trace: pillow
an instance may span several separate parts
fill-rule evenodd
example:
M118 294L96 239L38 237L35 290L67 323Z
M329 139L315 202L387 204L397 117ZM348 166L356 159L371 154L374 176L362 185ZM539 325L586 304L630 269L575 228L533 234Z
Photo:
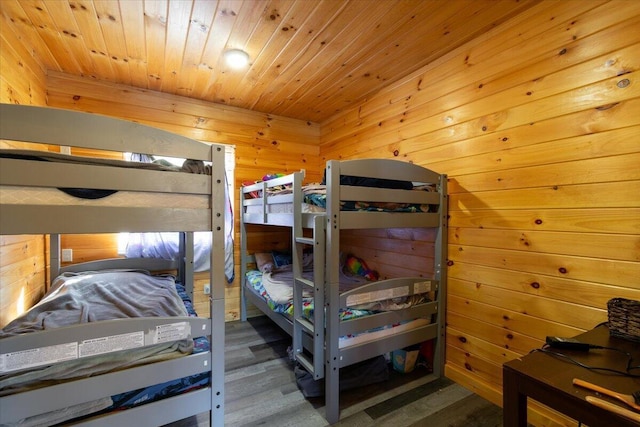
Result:
M274 267L274 264L272 255L268 253L255 253L255 257L258 270L263 273L268 273L272 271Z

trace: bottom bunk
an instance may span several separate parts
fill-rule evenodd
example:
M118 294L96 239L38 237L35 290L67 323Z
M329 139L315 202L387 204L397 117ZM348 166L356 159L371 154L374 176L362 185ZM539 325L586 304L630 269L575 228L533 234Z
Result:
M106 270L62 274L55 279L50 290L40 302L0 330L0 425L40 426L61 423L96 425L158 425L184 418L192 414L211 410L213 397L211 383L212 354L209 338L211 334L211 319L197 318L186 288L171 275L154 275L142 270Z
M345 332L339 338L339 349L346 349L351 346L361 345L397 334L411 331L420 328L424 334L423 327L428 326L433 330L433 323L431 317L435 312L435 306L427 292L413 295L409 298L399 297L395 299L384 299L341 308L339 315L339 320L342 325L341 330ZM263 312L291 334L293 330L293 304L292 297L285 302L272 298L265 285L269 286L277 283L279 287L284 287L288 283L274 280L272 275L265 275L257 270L251 270L246 273L247 298ZM303 299L302 316L313 322L314 309L314 299L310 296ZM373 325L371 317L385 315L394 322L385 321L380 325L367 328L367 324ZM359 294L370 294L373 292L360 289ZM356 319L360 319L361 326L357 326ZM395 310L404 310L403 314ZM424 279L419 281L424 284ZM389 293L393 289L387 289Z
M437 307L436 296L437 291L435 282L421 278L411 278L376 281L361 280L343 272L341 283L341 306L337 323L340 331L339 348L341 371L349 370L367 372L367 376L355 379L345 371L341 373L340 390L356 385L361 386L386 379L381 373L380 360L386 356L386 362L391 363L395 369L411 371L413 367L404 364L407 360L393 360L393 355L403 358L410 353L414 356L420 355L422 363L432 372L435 363L433 341L440 333L436 320ZM293 278L288 270L263 271L254 268L244 272L243 297L254 305L290 335L294 335ZM318 396L318 384L323 375L308 375L314 371L296 368L297 383L307 398ZM313 322L315 309L313 295L304 294L301 313L309 322ZM325 358L325 354L314 355L314 344L310 334L302 334L304 352L311 353L310 357ZM265 254L255 254L256 268L260 268ZM326 397L336 401L340 398L334 392ZM333 323L323 318L327 328ZM403 351L409 347L414 351ZM309 271L309 263L304 263ZM415 364L417 359L408 362Z

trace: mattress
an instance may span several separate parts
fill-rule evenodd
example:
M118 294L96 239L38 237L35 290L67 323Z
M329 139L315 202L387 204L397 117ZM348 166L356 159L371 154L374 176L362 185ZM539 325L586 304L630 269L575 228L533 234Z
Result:
M344 211L394 212L405 212L409 213L426 212L437 212L437 206L426 204L398 203L355 201L341 201L340 209ZM326 212L326 185L311 184L302 187L303 199L301 206L301 213L321 213ZM293 213L293 208L292 203L271 203L266 206L267 213ZM262 213L262 205L250 205L245 207L246 214L258 214ZM288 187L275 190L269 191L270 196L282 195L291 193L291 189ZM415 191L435 191L433 186L429 185L420 185L411 188ZM249 193L254 197L261 197L261 192Z
M147 192L125 191L119 191L102 198L89 199L72 196L56 188L34 187L0 186L0 198L3 204L23 205L48 205L77 206L119 207L166 208L171 207L191 209L209 209L210 196L205 195Z
M293 204L289 203L278 203L267 205L266 212L272 214L293 213ZM323 213L326 211L325 208L307 203L301 203L301 213ZM250 214L261 214L263 211L261 205L250 205L245 207L246 208L245 213Z
M173 193L125 191L78 189L60 189L34 186L30 187L3 185L0 189L0 198L4 204L53 205L80 205L126 207L171 207L203 209L209 208L209 196L205 195ZM37 161L45 163L60 163L81 165L104 166L126 169L136 169L174 173L211 174L211 166L205 165L203 161L187 160L179 167L152 163L134 162L114 159L96 158L69 155L45 151L9 149L0 149L0 158L22 160Z

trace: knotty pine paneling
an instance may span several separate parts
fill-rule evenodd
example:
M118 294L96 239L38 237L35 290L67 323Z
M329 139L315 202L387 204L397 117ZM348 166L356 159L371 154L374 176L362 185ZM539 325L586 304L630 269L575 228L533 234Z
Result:
M114 258L118 257L117 234L104 233L106 234L84 235L80 234L62 235L60 241L61 249L73 249L73 261L69 264L80 263L100 259Z
M41 298L45 291L46 264L45 259L45 238L40 235L24 235L20 236L0 236L0 327L2 327ZM45 71L38 59L32 56L28 45L22 43L27 41L27 34L14 32L12 26L7 24L5 15L0 14L0 102L30 105L46 105L46 84ZM10 146L16 148L24 148L20 143L9 143L0 141L0 146ZM43 145L40 149L47 149Z
M45 242L43 236L37 235L11 235L7 236L0 236L0 303L1 311L0 318L2 326L30 307L41 298L45 291Z
M495 403L501 404L501 362L541 346L546 335L573 336L607 319L606 301L617 296L640 300L640 172L640 83L638 76L640 65L640 3L625 1L543 1L385 89L356 106L321 123L321 155L323 159L377 157L402 159L449 175L449 255L447 308L448 336L446 374ZM571 425L559 417L559 425Z
M351 254L363 259L369 268L378 272L381 278L388 278L408 276L425 277L431 277L433 273L434 248L435 234L433 230L406 228L408 229L381 229L349 230L340 234L340 250L345 255ZM398 259L403 259L402 265L398 265Z
M203 141L236 145L235 189L243 182L259 180L267 173L289 173L303 169L307 170L308 179L317 181L321 179L319 149L319 125L313 123L223 106L188 98L78 77L50 71L47 80L49 106L91 112L135 121ZM115 235L96 239L86 236L63 236L63 247L74 249L74 255L84 260L103 257L104 255L117 256ZM239 219L235 214L235 238L236 280L229 287L226 297L226 319L231 320L239 318ZM207 278L199 275L195 287L195 305L208 313L208 297L202 292ZM281 233L269 233L253 242L264 240L273 243L288 242L290 238ZM237 194L233 194L235 207L237 213Z
M545 0L402 79L387 85L381 92L320 124L272 116L50 71L47 77L24 40L43 43L32 26L14 34L10 28L22 28L20 21L0 26L0 101L40 104L89 111L130 119L203 140L237 145L236 185L259 178L267 172L290 172L305 168L309 181L320 181L324 159L379 157L405 159L449 175L450 205L448 324L447 376L500 405L501 384L498 360L525 353L542 344L545 335L574 335L606 318L605 301L614 296L640 299L638 276L640 185L637 169L640 131L640 95L637 77L640 54L640 3L622 0ZM431 237L383 236L383 245L371 253L373 266L392 276L415 263L381 262L397 251L409 256L403 259L428 259ZM287 233L264 235L258 230L251 231L257 249L281 244ZM238 280L227 288L227 319L238 314ZM360 242L377 236L350 236L343 242L356 252L370 250ZM207 277L196 277L196 306L206 310L206 297L201 292ZM137 64L111 60L105 62L116 75ZM537 425L569 425L556 415L551 423L535 413L532 419ZM102 248L75 242L81 255ZM146 27L150 47L154 34L151 20ZM87 28L96 23L76 19L77 25ZM2 7L17 9L13 0ZM0 248L3 255L7 245L3 239ZM236 260L239 240L236 232ZM8 289L3 280L0 291ZM327 93L326 105L333 102Z
M28 30L15 32L13 26L8 22L5 14L0 14L0 103L16 103L26 105L46 105L46 77L45 70L39 60L33 56L33 42L40 40Z

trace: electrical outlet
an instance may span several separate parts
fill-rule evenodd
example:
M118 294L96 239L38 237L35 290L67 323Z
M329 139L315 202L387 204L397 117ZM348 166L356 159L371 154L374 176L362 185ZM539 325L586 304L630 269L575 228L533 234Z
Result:
M71 249L62 249L61 252L61 261L64 262L72 262L73 260L73 250Z
M204 287L204 293L205 295L209 295L210 293L210 284L205 284Z

